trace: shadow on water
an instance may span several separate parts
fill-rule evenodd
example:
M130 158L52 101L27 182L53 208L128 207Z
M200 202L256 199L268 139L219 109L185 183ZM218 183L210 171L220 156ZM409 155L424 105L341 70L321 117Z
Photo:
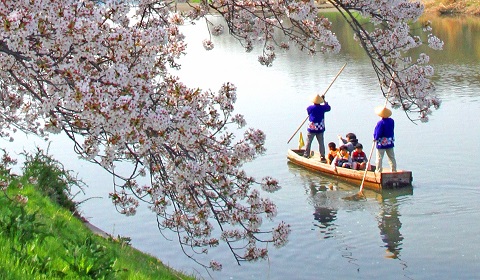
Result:
M400 259L400 255L404 238L400 231L402 225L400 218L399 207L402 201L401 197L405 196L409 196L413 194L413 187L385 190L380 192L364 189L364 198L360 200L344 199L350 197L359 191L359 186L330 176L304 169L292 163L287 163L289 171L302 181L302 184L309 195L308 202L314 207L313 218L316 223L315 225L320 231L324 239L338 238L337 223L339 216L339 212L367 211L375 213L380 235L385 251L385 258ZM342 257L350 258L343 254Z

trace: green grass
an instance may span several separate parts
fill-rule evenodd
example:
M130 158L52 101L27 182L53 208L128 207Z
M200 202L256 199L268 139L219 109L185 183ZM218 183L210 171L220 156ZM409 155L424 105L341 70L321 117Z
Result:
M132 247L126 241L112 238L105 238L95 234L72 212L72 204L62 200L71 198L70 189L71 185L80 184L73 177L69 176L59 163L39 152L36 157L27 158L27 163L22 176L11 176L7 164L0 165L0 179L2 190L0 194L0 279L128 279L196 279L176 271L162 264L159 260ZM48 188L48 179L52 182L53 190ZM22 197L28 197L28 203L22 202Z

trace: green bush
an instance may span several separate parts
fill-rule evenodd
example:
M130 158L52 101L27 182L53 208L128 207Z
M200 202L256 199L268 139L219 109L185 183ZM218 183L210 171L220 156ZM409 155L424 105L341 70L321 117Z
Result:
M73 213L76 213L77 204L73 200L72 187L78 187L79 190L83 192L84 183L72 175L71 171L65 170L64 166L59 162L43 152L42 150L37 148L37 152L33 155L24 152L25 160L23 171L23 177L34 183L41 192L52 200Z

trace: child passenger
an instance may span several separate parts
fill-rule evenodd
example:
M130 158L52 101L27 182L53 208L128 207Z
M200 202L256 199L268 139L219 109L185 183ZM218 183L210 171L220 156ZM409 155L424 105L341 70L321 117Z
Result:
M351 155L352 161L352 169L359 170L364 170L367 164L367 162L368 160L366 155L364 151L363 153L363 145L359 143L355 146L355 150L352 153L352 157Z
M329 153L327 155L327 163L330 164L331 164L337 155L339 149L336 148L336 144L334 142L330 142L329 144L328 142Z
M339 151L332 164L339 167L350 168L351 168L352 165L351 158L347 149L347 145L343 145L339 147Z

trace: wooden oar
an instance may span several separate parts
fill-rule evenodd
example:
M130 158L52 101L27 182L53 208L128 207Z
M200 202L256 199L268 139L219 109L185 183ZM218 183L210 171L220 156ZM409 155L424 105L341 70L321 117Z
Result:
M367 172L370 165L371 158L373 153L373 151L375 148L376 141L374 139L372 146L367 162L367 163L360 187L360 189L358 193L354 195L347 197L343 198L346 200L351 200L356 201L361 199L365 197L363 193L363 188Z
M346 66L347 64L346 62L341 69L339 71L327 88L321 97L324 98L326 94L337 78L341 73ZM289 143L296 134L301 128L307 120L309 116L307 116L301 124L290 138L287 142L287 144Z
M363 196L363 188L367 172L370 165L372 155L375 148L376 141L374 139L373 142L371 150L368 158L367 163L365 170L360 187L359 194L360 192Z
M296 134L302 127L307 120L309 116L307 116L301 124L294 133L289 139L287 142L287 144L291 141Z

